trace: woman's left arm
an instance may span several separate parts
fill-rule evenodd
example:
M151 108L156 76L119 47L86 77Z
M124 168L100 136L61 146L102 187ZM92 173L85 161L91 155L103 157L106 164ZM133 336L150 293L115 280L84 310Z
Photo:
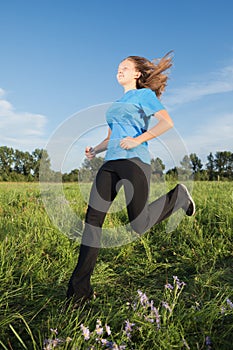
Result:
M174 124L171 118L166 110L159 110L161 111L154 113L154 117L158 119L158 123L156 125L140 135L134 138L130 137L123 138L120 142L120 144L123 149L130 149L136 147L142 143L150 140L161 135L171 128L172 128Z

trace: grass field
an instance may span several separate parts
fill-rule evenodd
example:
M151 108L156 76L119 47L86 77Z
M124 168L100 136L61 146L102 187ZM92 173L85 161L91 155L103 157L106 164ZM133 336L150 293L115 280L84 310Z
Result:
M200 349L229 350L233 348L233 182L194 182L193 194L198 209L195 218L184 217L176 229L168 234L166 230L166 222L161 223L136 240L120 247L104 249L100 251L97 264L92 280L93 287L98 294L97 298L79 310L71 310L63 311L64 302L68 280L77 261L79 244L58 230L48 216L42 201L38 184L0 183L0 190L0 290L0 348L12 350L25 349L31 350L68 349L72 350L101 349L180 349ZM65 195L82 219L85 213L86 205L77 189L77 184L67 184L64 188ZM118 220L126 220L126 216L122 215Z

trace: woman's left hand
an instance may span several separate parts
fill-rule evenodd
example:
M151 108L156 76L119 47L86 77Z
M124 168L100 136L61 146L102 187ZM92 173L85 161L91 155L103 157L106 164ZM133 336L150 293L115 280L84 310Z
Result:
M140 142L139 144L135 139L136 138L130 137L129 136L125 138L120 141L120 144L121 148L126 149L126 150L134 148L138 146L139 146Z

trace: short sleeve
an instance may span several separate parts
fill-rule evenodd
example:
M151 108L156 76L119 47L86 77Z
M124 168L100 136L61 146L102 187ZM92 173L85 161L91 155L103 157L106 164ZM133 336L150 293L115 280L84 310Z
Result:
M143 110L144 111L146 116L150 116L159 111L165 109L161 102L159 100L156 96L154 92L150 89L143 89L141 97L140 105Z

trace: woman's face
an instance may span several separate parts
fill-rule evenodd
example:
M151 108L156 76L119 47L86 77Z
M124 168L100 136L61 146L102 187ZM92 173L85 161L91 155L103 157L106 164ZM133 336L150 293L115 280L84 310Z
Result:
M126 59L119 64L118 69L117 75L117 79L120 85L124 86L132 84L135 82L135 88L136 86L136 82L139 76L140 76L140 72L135 69L135 66L133 61L128 59Z

